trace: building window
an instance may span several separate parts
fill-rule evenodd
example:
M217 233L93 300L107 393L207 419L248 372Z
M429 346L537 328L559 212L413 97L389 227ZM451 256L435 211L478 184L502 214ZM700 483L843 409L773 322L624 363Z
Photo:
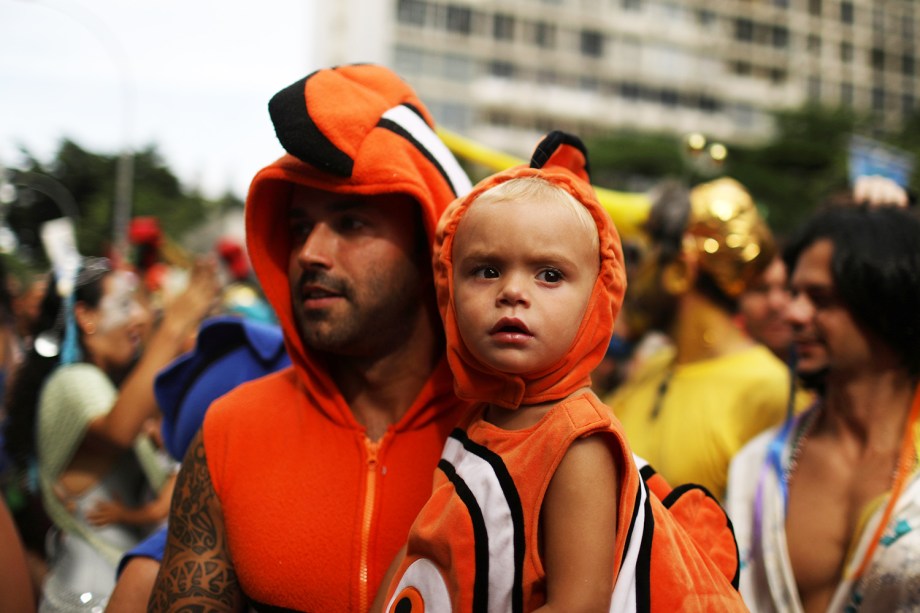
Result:
M731 106L728 110L731 119L738 124L746 126L753 126L757 118L757 114L755 110L752 106L745 104L737 104Z
M876 70L883 70L885 63L885 53L883 49L879 48L873 48L871 51L871 66Z
M623 9L630 11L641 11L641 0L621 0Z
M819 101L821 96L821 79L815 76L808 77L807 90L808 99L812 101Z
M489 66L489 75L501 78L513 78L515 75L515 69L514 64L508 61L500 60L493 60Z
M394 56L394 66L399 75L419 75L423 74L423 65L424 55L420 50L412 48L396 46Z
M579 79L579 89L586 91L595 91L595 92L600 90L600 83L598 79L594 77L586 76L581 76Z
M885 95L884 90L880 87L874 87L871 92L872 104L872 109L875 111L883 111L885 107Z
M782 26L774 26L772 29L772 34L771 38L772 46L778 48L784 48L788 46L789 33L787 28Z
M881 6L874 6L872 12L872 25L874 34L881 36L885 35L885 8Z
M775 84L780 84L786 81L787 75L786 71L782 69L778 68L773 68L769 70L769 74L771 82Z
M852 83L845 82L841 84L840 99L841 105L847 107L852 107L854 100L854 89Z
M495 14L493 22L493 35L495 40L513 40L514 34L515 21L513 16L502 14Z
M820 55L821 47L821 36L814 34L809 34L807 38L807 47L808 51L814 55Z
M753 41L754 27L753 22L749 19L740 18L735 20L735 39L742 41Z
M719 102L714 98L704 95L702 95L699 100L699 106L701 110L708 113L712 113L717 112L721 110L721 106Z
M822 14L822 0L809 0L808 4L809 14L819 16Z
M854 7L852 2L848 0L842 0L840 7L840 18L843 23L850 24L854 24Z
M840 46L840 58L842 62L846 63L850 63L853 58L853 47L852 43L846 42L842 42Z
M457 82L464 82L473 79L473 63L469 57L456 54L447 54L444 58L443 72L442 76L447 79Z
M901 102L902 106L901 111L903 115L907 116L912 114L914 109L914 99L913 95L909 93L904 93L901 98Z
M731 64L731 69L732 73L742 76L748 76L752 74L752 66L749 62L743 61L736 61Z
M580 34L580 50L582 55L590 57L601 57L603 54L604 35L600 32L596 31L583 30Z
M554 85L558 83L559 79L558 74L554 70L548 69L542 69L537 72L537 83L544 85Z
M671 107L676 107L679 100L679 96L676 90L669 89L665 89L660 92L661 102L664 106Z
M914 56L909 54L905 54L901 59L901 71L903 75L908 76L913 76L915 71L915 60Z
M509 113L502 111L494 111L489 114L488 123L494 126L506 127L512 125L511 115Z
M400 23L423 26L425 24L426 12L426 3L418 0L399 0L397 11L397 18Z
M535 24L534 35L534 42L538 47L545 48L553 48L555 44L556 29L554 25L549 24L545 22L538 22Z
M464 130L468 129L471 123L471 112L468 106L458 103L448 102L439 106L437 113L433 112L439 124L455 130Z
M715 13L711 10L704 9L700 9L697 13L697 20L700 25L706 26L710 26L716 22L716 17Z
M470 34L472 27L472 12L470 8L448 5L447 8L447 21L446 25L448 31L463 34Z
M620 90L622 97L628 100L638 100L640 93L640 89L638 84L632 83L625 83L621 85Z

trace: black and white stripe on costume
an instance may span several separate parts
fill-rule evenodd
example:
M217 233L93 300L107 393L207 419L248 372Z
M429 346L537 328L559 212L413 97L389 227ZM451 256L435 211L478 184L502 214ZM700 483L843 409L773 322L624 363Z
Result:
M382 128L386 128L403 137L414 145L438 170L451 187L456 197L463 196L471 190L470 180L453 155L427 123L423 120L418 111L408 104L402 104L387 110L382 116L377 125Z
M472 525L476 574L473 587L473 611L477 613L498 612L521 612L523 608L523 569L525 550L525 530L522 503L510 474L500 456L469 439L464 431L456 428L447 440L438 467L452 484L456 494L466 508ZM653 524L650 494L643 478L641 480L619 572L611 599L610 612L646 612L650 610L650 559ZM401 577L387 610L392 607L404 588L414 585L426 603L425 610L450 611L448 590L440 573L430 561L421 558L414 562ZM637 463L646 464L641 458L635 457Z
M522 585L525 542L523 511L519 495L511 477L501 458L495 453L468 439L464 431L456 429L447 440L438 466L448 477L473 518L479 518L483 530L474 528L475 543L476 575L474 582L474 611L503 611L520 612L523 608L523 596Z

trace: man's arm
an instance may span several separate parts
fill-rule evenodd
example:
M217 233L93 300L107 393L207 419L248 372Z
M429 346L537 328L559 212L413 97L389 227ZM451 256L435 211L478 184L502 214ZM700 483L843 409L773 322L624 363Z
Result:
M222 612L243 611L245 600L234 570L227 543L222 509L209 475L204 446L199 432L188 449L178 476L170 511L167 547L148 607L149 611L161 612L199 610Z

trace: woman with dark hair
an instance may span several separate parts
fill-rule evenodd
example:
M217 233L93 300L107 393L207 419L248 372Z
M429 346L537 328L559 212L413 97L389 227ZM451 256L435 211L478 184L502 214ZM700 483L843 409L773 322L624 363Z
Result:
M158 371L179 354L213 304L219 290L213 262L200 262L192 272L187 289L170 305L141 353L147 314L134 299L135 277L127 271L113 270L107 259L84 258L72 283L50 282L35 329L34 343L11 382L6 404L9 420L7 435L11 454L21 467L36 466L44 505L56 528L48 540L48 575L42 591L41 611L89 611L103 608L114 585L115 567L122 553L146 534L136 526L117 525L93 526L85 515L100 503L113 500L134 506L162 485L166 475L157 463L149 440L141 435L146 421L159 415L152 383Z

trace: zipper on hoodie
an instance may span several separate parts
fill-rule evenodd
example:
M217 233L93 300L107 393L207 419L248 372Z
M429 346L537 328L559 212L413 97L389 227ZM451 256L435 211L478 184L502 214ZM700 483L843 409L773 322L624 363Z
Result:
M359 575L359 611L367 611L370 604L368 591L369 569L369 551L371 528L373 522L377 481L378 454L380 443L365 438L366 460L366 472L364 506L361 534L361 546Z

